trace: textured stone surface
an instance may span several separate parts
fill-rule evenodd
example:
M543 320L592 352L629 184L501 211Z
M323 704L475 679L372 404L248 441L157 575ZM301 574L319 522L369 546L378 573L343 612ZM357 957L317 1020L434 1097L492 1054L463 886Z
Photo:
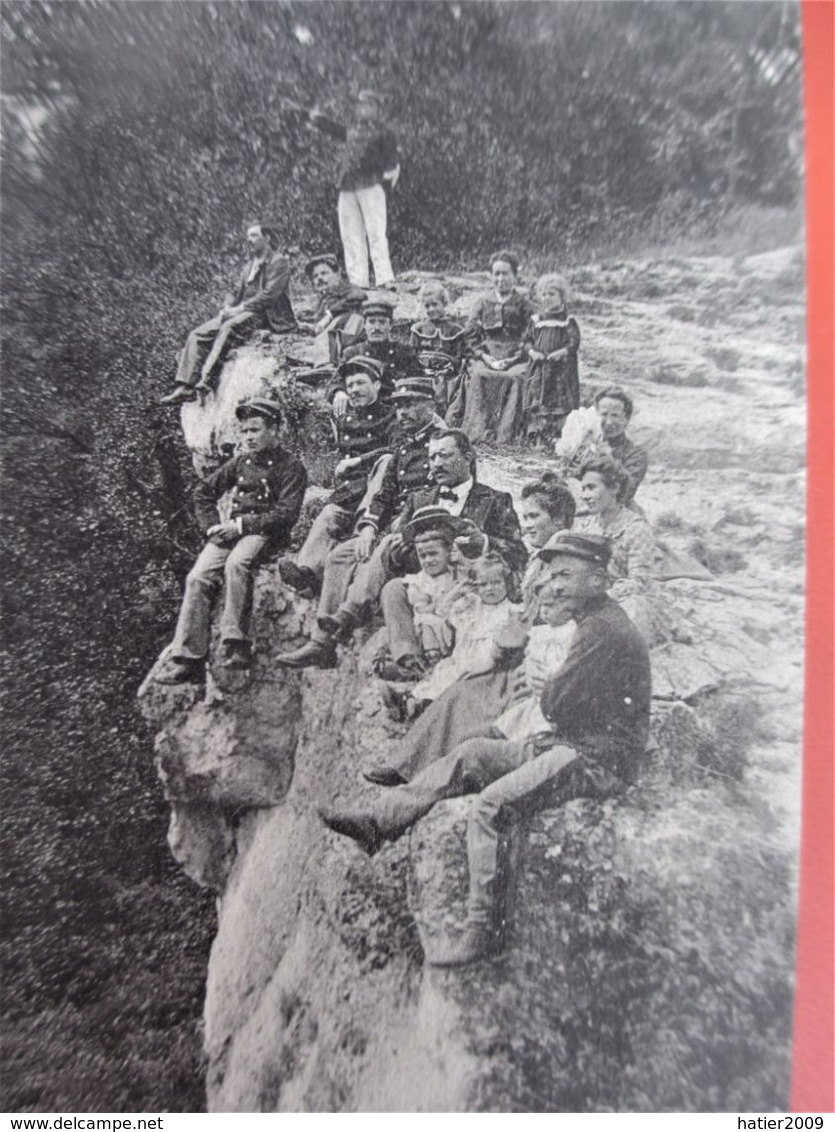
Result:
M353 843L328 832L315 815L319 805L357 806L374 794L359 769L382 755L401 728L388 720L361 646L341 650L339 671L284 673L273 664L275 653L298 642L313 613L307 601L286 598L274 567L262 571L256 589L257 658L251 688L233 697L209 680L206 692L144 684L139 700L157 735L158 764L172 806L171 849L191 876L220 894L218 930L208 971L205 1018L209 1106L216 1111L452 1111L771 1110L785 1105L790 1021L792 908L798 808L802 601L803 403L798 382L801 267L793 250L734 262L720 258L593 265L570 273L583 334L581 373L586 389L619 379L636 394L635 438L651 446L652 460L639 500L666 543L664 594L693 643L673 641L654 651L653 743L640 783L616 802L579 801L517 821L507 831L506 951L500 958L456 972L426 967L424 950L454 936L463 916L467 874L464 838L468 799L442 803L404 838L369 860ZM184 408L184 427L198 455L214 456L229 408L240 395L283 383L272 345L263 342L232 356L217 404ZM515 494L548 457L527 450L480 455L480 478ZM415 319L421 273L409 273L398 296L398 320ZM457 311L464 312L487 277L450 278Z

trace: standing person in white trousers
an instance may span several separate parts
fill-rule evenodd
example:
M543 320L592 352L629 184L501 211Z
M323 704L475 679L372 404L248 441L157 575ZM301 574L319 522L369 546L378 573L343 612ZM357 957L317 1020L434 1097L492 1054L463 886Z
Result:
M315 110L309 112L309 121L320 129L344 142L339 171L338 219L347 275L352 284L364 288L370 287L369 251L376 287L392 287L394 280L387 239L387 206L384 182L392 188L396 185L400 170L396 139L380 122L380 98L376 92L366 90L359 93L354 122L348 127Z

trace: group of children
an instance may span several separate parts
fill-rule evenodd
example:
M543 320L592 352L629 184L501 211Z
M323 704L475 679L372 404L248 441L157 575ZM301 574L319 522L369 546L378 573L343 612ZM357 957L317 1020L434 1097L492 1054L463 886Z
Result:
M440 281L427 281L420 290L424 318L411 327L410 345L417 350L423 369L434 378L437 407L451 427L462 427L472 440L487 439L532 443L558 439L568 414L581 406L577 358L580 341L579 325L567 312L568 286L563 276L551 272L538 278L534 289L539 311L513 289L509 294L521 301L520 312L528 318L520 338L512 326L505 328L504 358L491 355L491 332L496 331L495 316L485 318L483 312L476 309L465 326L448 315L448 295ZM486 376L486 393L477 388ZM509 302L506 298L501 304L502 313Z

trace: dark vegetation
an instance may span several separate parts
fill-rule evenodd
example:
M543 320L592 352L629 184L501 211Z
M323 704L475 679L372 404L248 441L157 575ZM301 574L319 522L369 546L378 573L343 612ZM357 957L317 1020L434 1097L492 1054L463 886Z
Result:
M799 15L791 4L201 3L8 3L3 4L3 330L4 568L3 961L7 1041L3 1104L9 1109L197 1109L202 1102L196 1031L212 907L170 864L164 839L166 814L133 702L135 690L171 628L181 575L195 548L184 496L190 480L176 425L151 406L170 380L174 355L188 329L212 310L238 260L241 227L252 216L269 214L294 256L336 243L333 148L308 130L288 100L346 114L350 91L371 83L383 91L404 151L403 178L392 202L391 232L396 266L480 267L488 249L508 243L576 262L593 247L642 234L655 241L714 231L738 208L792 206L799 190Z

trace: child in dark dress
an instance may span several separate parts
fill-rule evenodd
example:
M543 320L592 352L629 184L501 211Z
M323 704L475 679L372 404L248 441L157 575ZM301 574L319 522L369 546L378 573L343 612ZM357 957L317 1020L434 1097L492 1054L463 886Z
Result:
M412 324L409 343L418 353L418 357L425 372L433 378L436 404L440 415L444 415L456 394L462 378L462 361L466 351L465 328L447 314L448 297L442 283L436 280L429 280L421 286L420 295L425 320Z
M538 279L535 291L542 310L531 317L522 343L530 361L523 396L523 434L530 443L559 438L567 414L580 406L580 395L577 354L580 342L579 328L574 318L568 315L566 307L568 288L565 279L557 274L545 274Z

